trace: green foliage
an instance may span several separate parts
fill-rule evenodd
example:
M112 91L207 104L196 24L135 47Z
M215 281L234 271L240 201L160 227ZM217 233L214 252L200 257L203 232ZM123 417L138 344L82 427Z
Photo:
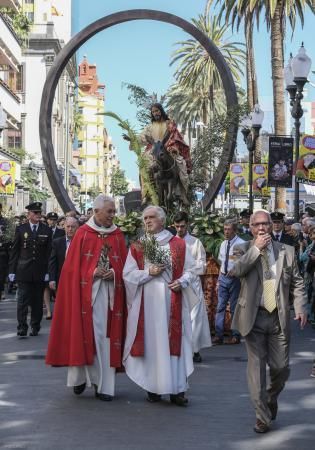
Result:
M136 132L128 120L124 120L119 116L115 113L111 112L107 112L105 113L99 113L99 115L104 115L113 119L117 120L118 124L125 132L127 139L130 143L130 149L136 153L139 170L144 188L143 190L147 191L151 199L151 203L158 206L158 197L154 187L151 182L149 175L148 164L146 159L143 155L141 142L139 140Z
M16 11L10 8L0 8L0 13L4 14L11 24L15 32L21 41L24 46L26 42L32 24L27 17L22 11Z
M89 195L91 200L93 200L101 193L102 193L101 189L97 186L93 185L93 186L89 188L87 192L88 192Z
M12 212L4 210L5 211L2 211L1 215L4 220L2 221L2 225L0 228L0 242L3 243L8 243L12 242L15 234L16 224L16 220Z
M125 216L116 216L114 220L115 224L118 226L128 239L129 243L138 240L143 224L141 217L141 213L136 212L132 212Z
M129 92L128 99L130 103L135 105L137 109L136 117L139 122L142 126L148 125L151 121L151 117L150 108L153 103L159 103L163 104L166 96L161 96L160 100L158 100L157 92L150 94L143 88L139 86L124 82L121 86L126 87Z
M31 201L44 201L48 198L50 197L48 193L43 191L39 190L38 185L39 184L38 177L37 173L35 171L28 167L22 167L21 174L21 180L24 186L28 188Z
M208 181L218 166L223 149L227 131L232 124L239 121L246 111L246 105L230 110L228 114L220 114L214 115L212 120L207 127L202 130L192 150L192 163L193 168L190 179L192 188L194 190L199 189L203 191L208 187Z
M206 214L202 215L197 215L192 218L191 225L191 231L194 236L198 237L202 243L207 253L216 258L218 257L220 246L223 240L224 240L223 227L224 218L218 216L214 214Z
M128 191L128 183L125 176L125 171L124 171L119 167L114 167L112 171L111 178L111 182L110 189L113 196L121 196L125 195Z

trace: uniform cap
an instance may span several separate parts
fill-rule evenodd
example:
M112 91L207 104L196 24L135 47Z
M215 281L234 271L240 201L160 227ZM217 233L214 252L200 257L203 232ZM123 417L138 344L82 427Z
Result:
M40 202L34 202L30 204L25 207L25 209L27 209L29 211L37 212L41 212L42 208L42 203Z
M272 221L276 220L277 221L282 221L284 220L285 214L281 212L277 211L276 212L272 212L270 215Z
M46 219L51 219L58 220L58 214L54 212L49 212L46 217Z

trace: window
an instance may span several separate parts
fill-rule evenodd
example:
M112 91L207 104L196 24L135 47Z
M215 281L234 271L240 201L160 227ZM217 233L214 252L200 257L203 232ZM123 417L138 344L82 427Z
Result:
M8 147L11 148L21 148L21 133L19 132L10 131L10 133L8 136Z
M25 14L29 21L33 23L34 21L34 12L26 12Z
M34 0L25 0L25 4L34 4Z
M16 77L16 91L19 92L23 92L23 85L24 69L23 65L19 65L19 72L17 72Z
M78 141L78 148L82 148L83 146L83 141Z

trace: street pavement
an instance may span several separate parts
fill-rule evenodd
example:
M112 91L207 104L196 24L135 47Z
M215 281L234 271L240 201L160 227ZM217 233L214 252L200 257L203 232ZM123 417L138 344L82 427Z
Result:
M302 332L292 320L291 376L280 398L278 418L273 425L273 430L265 435L258 435L253 432L255 418L248 394L246 380L246 353L244 344L232 346L218 346L202 351L203 363L196 365L195 371L190 380L189 403L188 408L181 408L169 403L168 399L158 404L150 404L145 401L145 393L128 379L125 374L117 375L116 396L113 402L103 402L93 397L92 389L87 389L82 396L74 396L72 389L65 387L67 368L53 368L45 366L44 359L47 344L50 322L43 320L43 327L39 336L19 340L16 335L15 300L9 299L0 302L0 448L40 450L53 449L158 450L210 450L214 449L233 450L315 450L315 378L310 378L311 362L315 355L315 331L309 326Z

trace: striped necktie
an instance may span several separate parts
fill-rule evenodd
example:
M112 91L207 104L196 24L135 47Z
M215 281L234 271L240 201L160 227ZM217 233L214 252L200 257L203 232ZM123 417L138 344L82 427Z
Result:
M263 290L264 306L267 311L271 313L275 310L277 306L276 302L275 289L275 279L269 277L272 276L269 263L268 253L265 248L261 253L261 259L263 271Z

